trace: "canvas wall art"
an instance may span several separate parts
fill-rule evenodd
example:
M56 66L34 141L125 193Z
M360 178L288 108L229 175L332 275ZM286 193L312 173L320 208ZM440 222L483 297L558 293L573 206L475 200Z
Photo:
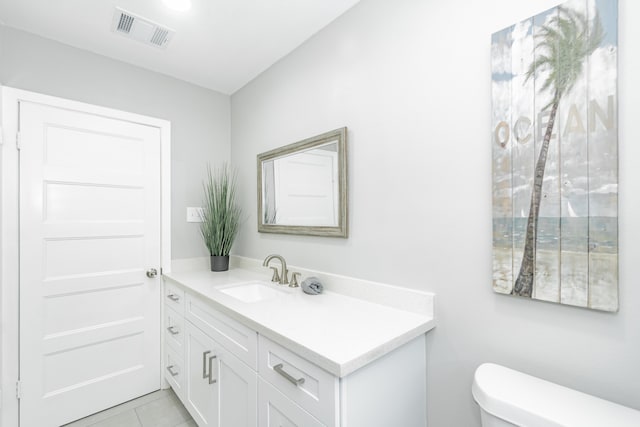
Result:
M517 23L492 35L492 115L493 207L493 289L499 293L607 311L618 311L618 167L617 80L617 0L571 0L556 7Z

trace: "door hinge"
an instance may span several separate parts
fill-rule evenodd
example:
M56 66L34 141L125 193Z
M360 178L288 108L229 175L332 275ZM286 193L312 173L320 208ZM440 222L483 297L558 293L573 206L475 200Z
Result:
M22 397L22 388L21 381L17 380L19 381L16 381L16 397L17 399L21 399Z
M20 150L21 148L21 134L22 133L18 132L16 134L16 146L17 150Z

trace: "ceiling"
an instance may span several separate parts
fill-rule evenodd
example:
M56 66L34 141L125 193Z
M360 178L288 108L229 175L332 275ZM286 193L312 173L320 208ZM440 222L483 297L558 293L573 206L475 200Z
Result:
M192 0L193 6L189 12L178 12L168 9L161 0L0 0L0 23L76 47L175 77L226 94L232 94L354 5L360 0ZM176 31L165 50L126 38L110 30L116 6Z

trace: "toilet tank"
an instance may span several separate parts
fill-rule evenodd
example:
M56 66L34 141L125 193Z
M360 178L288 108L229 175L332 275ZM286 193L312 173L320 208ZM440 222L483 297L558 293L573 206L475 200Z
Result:
M477 368L472 387L472 395L481 408L483 427L499 427L512 425L526 427L640 427L640 411L623 406L537 378L496 364L486 363Z

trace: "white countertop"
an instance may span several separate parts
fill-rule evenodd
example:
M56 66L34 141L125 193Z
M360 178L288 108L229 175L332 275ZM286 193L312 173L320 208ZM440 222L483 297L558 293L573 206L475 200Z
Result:
M432 306L423 313L401 309L327 290L321 295L306 295L300 289L269 283L269 270L260 273L247 269L233 268L226 272L212 272L203 269L166 273L164 277L207 299L214 308L339 377L343 377L431 329L435 326ZM248 304L219 291L226 286L256 280L260 280L281 291L280 296ZM433 304L433 294L369 282L368 287L383 286L381 294L388 296L390 292L409 293L408 298L415 297L419 293ZM349 293L349 278L327 275L323 275L323 281L337 278L340 283L331 283L331 289L342 287ZM361 286L361 281L354 279Z

